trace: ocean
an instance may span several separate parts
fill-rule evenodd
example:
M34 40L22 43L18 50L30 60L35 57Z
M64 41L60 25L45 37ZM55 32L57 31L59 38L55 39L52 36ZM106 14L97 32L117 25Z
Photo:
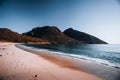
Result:
M56 54L66 56L77 59L84 60L92 62L103 65L108 67L117 68L115 69L120 69L120 45L114 44L52 44L46 45L30 44L24 44L24 46L34 49L41 50L39 51L44 51L48 52L52 54Z

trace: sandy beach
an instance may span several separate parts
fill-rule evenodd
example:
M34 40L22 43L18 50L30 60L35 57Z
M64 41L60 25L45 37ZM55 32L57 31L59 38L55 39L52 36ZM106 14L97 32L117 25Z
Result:
M73 60L62 57L52 55L52 54L48 56L48 54L46 53L41 52L33 51L32 50L28 52L16 47L15 44L16 43L0 43L0 80L105 80L101 78L89 73L89 69L87 73L87 70L83 68L83 66L79 64L79 66L73 66L78 64L77 63L77 62ZM51 55L52 57L52 58L50 57ZM74 62L75 64L72 63ZM83 64L82 62L81 64ZM85 65L84 66L85 68Z
M64 67L60 66L53 61L54 59L51 61L49 61L49 60L35 54L28 52L25 51L18 48L14 46L16 44L12 43L0 43L0 80L103 80L103 79L93 75L85 72L82 70L78 70L67 67L69 68L66 67L68 66ZM62 63L64 63L63 61Z

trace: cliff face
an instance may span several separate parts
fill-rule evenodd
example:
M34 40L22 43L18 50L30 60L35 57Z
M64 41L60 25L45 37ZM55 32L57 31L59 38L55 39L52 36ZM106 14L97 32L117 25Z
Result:
M87 34L83 32L78 31L71 28L67 28L69 29L66 29L63 33L68 36L75 39L83 42L87 44L108 44L106 42L95 37L91 35Z
M25 43L40 43L44 41L41 39L31 37L27 36L24 36L16 32L11 31L10 29L4 28L0 28L0 41L5 41L12 42Z
M82 42L73 39L65 35L56 27L52 26L53 27L47 26L43 26L45 27L37 27L32 29L32 30L22 34L24 35L34 37L49 41L50 42L54 44L58 44L56 43L61 44L67 44L71 43L72 44L76 43L80 43Z

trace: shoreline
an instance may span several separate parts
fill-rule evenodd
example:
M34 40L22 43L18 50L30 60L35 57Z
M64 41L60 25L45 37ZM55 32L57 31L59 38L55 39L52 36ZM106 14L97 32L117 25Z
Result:
M105 80L119 80L120 78L117 79L117 77L112 78L112 76L107 76L110 78L108 79L97 77L94 73L93 75L90 71L96 70L98 68L98 71L101 72L99 68L97 67L95 66L93 69L93 63L92 65L81 61L76 60L59 55L52 54L38 51L36 50L28 49L30 50L24 50L27 49L19 46L21 45L17 44L17 48L16 45L15 47L16 43L0 43L0 55L3 55L1 56L0 57L0 80L35 80ZM106 74L105 72L104 74Z
M105 66L95 63L82 60L79 60L69 57L56 54L52 54L48 52L41 51L30 48L25 48L19 45L17 45L15 46L26 51L31 52L40 56L41 56L46 59L60 66L60 67L64 67L71 68L71 69L83 71L93 75L95 75L102 78L106 80L120 80L120 71L117 70L117 69Z
M0 55L3 55L1 56L0 57L0 80L103 80L103 79L91 74L87 73L83 71L80 71L72 69L65 67L61 67L58 65L46 59L41 56L39 56L33 53L25 51L21 49L16 47L15 44L16 43L7 43L9 44L5 43L1 43L3 44L0 44Z

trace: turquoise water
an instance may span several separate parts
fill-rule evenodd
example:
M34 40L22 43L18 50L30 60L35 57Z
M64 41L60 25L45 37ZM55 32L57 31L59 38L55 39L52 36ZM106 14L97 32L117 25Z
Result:
M38 49L44 51L48 51L52 53L59 54L66 56L72 57L73 58L86 60L98 63L99 64L104 65L106 66L115 68L120 69L120 45L110 44L89 44L73 45L58 44L60 45L56 44L58 45L39 45L27 44L24 46L26 46L30 47L34 49Z

